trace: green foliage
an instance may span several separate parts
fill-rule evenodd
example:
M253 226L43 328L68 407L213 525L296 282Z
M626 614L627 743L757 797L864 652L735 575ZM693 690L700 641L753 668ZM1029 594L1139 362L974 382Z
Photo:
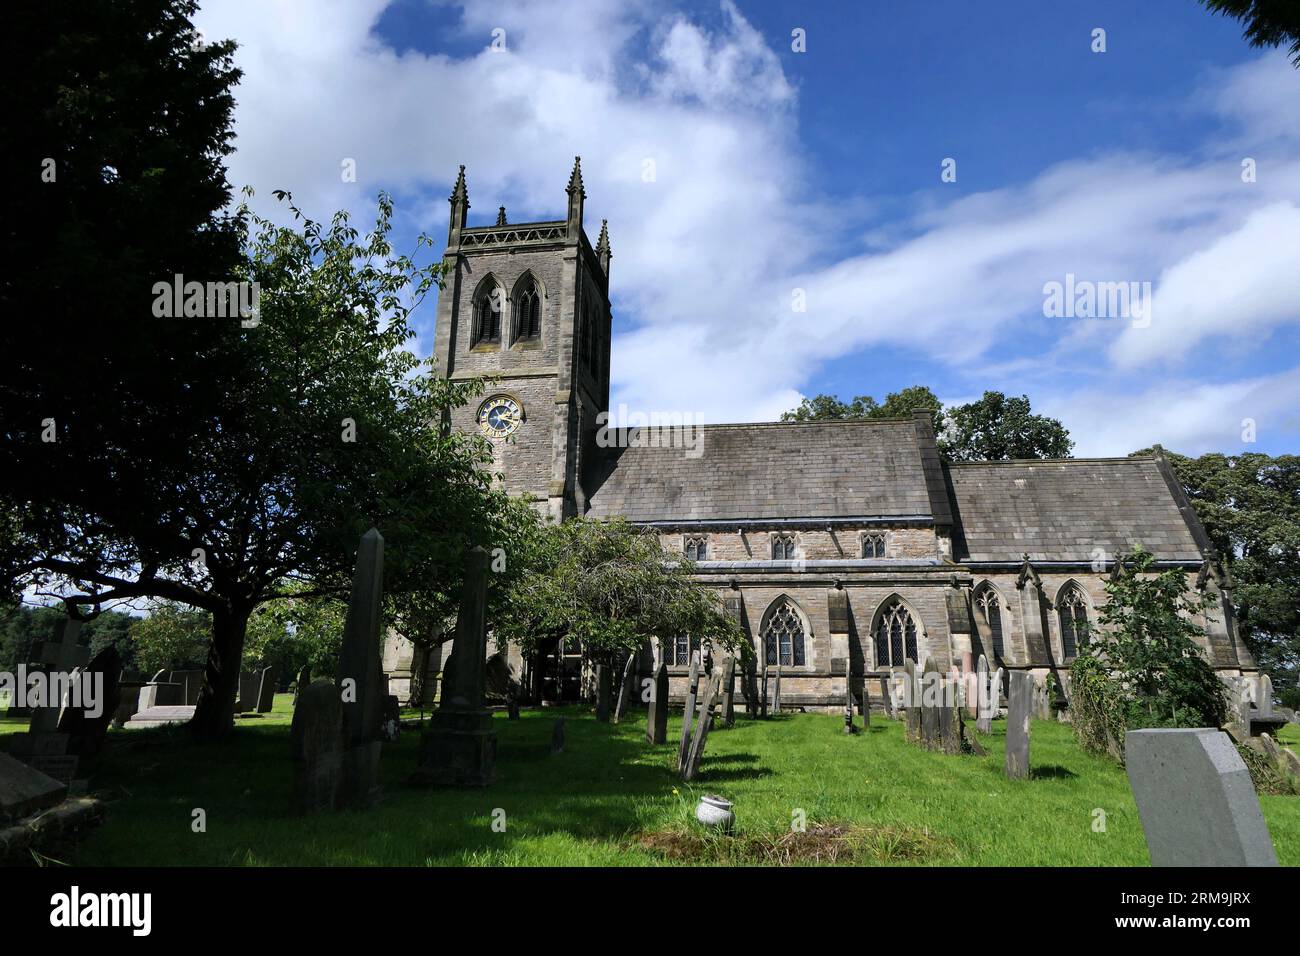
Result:
M212 616L208 612L190 608L175 602L161 601L154 604L148 615L137 619L131 625L130 632L137 668L149 676L160 670L197 669L205 665L212 628Z
M1283 772L1276 763L1264 754L1244 744L1235 744L1236 748L1246 765L1257 793L1271 795L1300 795L1300 781Z
M1262 668L1269 671L1277 687L1295 686L1300 676L1300 567L1300 456L1250 453L1237 455L1207 454L1195 459L1167 452L1167 458L1183 486L1216 551L1223 558L1235 584L1232 594L1239 632Z
M948 427L941 441L941 451L949 461L994 461L1024 459L1068 458L1074 445L1065 427L1056 419L1032 413L1029 399L1025 396L1008 398L1001 392L985 391L980 400L948 409Z
M780 421L821 421L875 419L909 417L914 410L929 410L933 412L933 424L936 434L942 434L945 421L941 403L932 390L925 386L910 386L896 393L889 393L883 402L877 402L872 396L856 396L848 404L831 395L820 394L812 398L804 398L797 409L782 414Z
M1072 665L1072 718L1080 745L1093 752L1106 751L1121 759L1125 730L1147 727L1219 727L1226 718L1226 695L1223 686L1194 638L1204 634L1193 618L1212 609L1214 597L1189 592L1185 572L1179 569L1155 570L1153 556L1137 544L1106 583L1108 599L1099 611L1100 629L1092 634Z
M309 666L313 677L335 677L347 609L346 602L331 598L290 596L258 607L249 618L244 651L244 669L272 666L281 682L291 681L303 666ZM303 585L286 585L290 595L307 590Z
M657 534L637 528L622 518L599 520L578 517L557 525L541 525L536 529L534 565L510 583L503 615L497 622L498 634L531 652L546 647L558 637L578 638L586 652L596 659L610 661L620 652L637 650L651 640L685 634L711 642L717 649L743 655L748 647L738 626L724 613L718 593L692 579L692 564L683 557L663 550Z
M1200 0L1212 12L1238 19L1244 24L1243 36L1254 48L1273 47L1289 44L1289 53L1295 66L1300 69L1300 7L1290 0Z
M896 393L890 393L882 404L869 396L858 396L848 403L826 394L804 399L799 407L781 415L781 421L832 421L907 417L916 409L931 410L941 456L950 461L968 461L1061 458L1068 457L1073 446L1065 427L1054 418L1032 414L1028 397L1008 398L1000 392L988 391L977 401L944 409L932 390L924 386L913 386Z

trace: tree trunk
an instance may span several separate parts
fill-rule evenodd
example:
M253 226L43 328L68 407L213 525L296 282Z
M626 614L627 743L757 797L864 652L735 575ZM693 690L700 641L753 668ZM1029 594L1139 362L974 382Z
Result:
M233 729L235 704L238 691L240 670L248 620L252 609L241 604L213 612L213 634L204 675L204 683L198 698L195 713L187 726L194 739L203 742L221 740Z

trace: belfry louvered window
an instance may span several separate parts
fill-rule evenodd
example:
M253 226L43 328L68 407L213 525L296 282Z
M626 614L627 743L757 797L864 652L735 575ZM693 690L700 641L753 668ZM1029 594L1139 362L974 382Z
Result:
M991 636L993 654L1000 660L1004 654L1003 627L1001 603L997 592L991 587L986 586L976 593L975 599L976 611L986 623Z
M501 288L487 283L481 290L474 304L473 344L499 342L501 337L502 311L504 300L504 294Z
M767 614L763 630L763 636L766 664L774 666L803 666L805 662L805 629L803 619L788 599L782 598Z
M1058 601L1058 610L1061 632L1063 658L1067 660L1076 657L1079 649L1087 644L1088 618L1086 600L1077 586L1070 585Z
M906 660L918 661L917 636L916 624L906 605L894 598L883 610L879 618L875 635L876 667L903 667Z
M540 336L540 296L536 282L529 278L516 297L515 307L517 338L521 340L535 339Z

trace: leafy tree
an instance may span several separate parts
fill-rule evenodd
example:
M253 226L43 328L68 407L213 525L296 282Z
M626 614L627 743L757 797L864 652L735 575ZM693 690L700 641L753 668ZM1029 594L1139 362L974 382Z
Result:
M1020 459L1068 458L1073 445L1066 428L1056 419L1032 413L1029 399L1025 396L1008 398L1002 392L986 391L978 401L953 407L948 412L949 426L940 443L943 454L949 461L996 461Z
M1099 610L1100 629L1094 631L1072 664L1071 671L1081 742L1095 751L1103 742L1087 735L1099 727L1106 727L1106 749L1122 752L1123 730L1151 726L1220 726L1226 718L1225 689L1196 640L1204 634L1194 617L1213 608L1214 596L1189 591L1185 571L1176 568L1156 571L1154 556L1137 544L1106 583L1108 601Z
M303 666L309 666L313 677L335 677L347 608L346 602L328 597L301 598L290 596L274 602L261 605L250 615L245 648L245 667L272 666L280 680L291 681ZM284 588L290 595L307 590L305 585L286 582Z
M129 630L137 666L149 676L161 670L194 669L204 667L212 630L212 616L208 611L197 610L173 601L161 601L153 604L148 614L135 620Z
M820 394L812 398L804 398L798 408L781 414L780 421L821 421L875 419L908 417L916 410L931 410L934 415L934 428L937 435L943 432L945 421L941 403L932 390L925 386L912 386L887 395L883 402L877 402L872 396L856 396L848 404L831 395Z
M129 512L153 492L147 473L184 464L194 436L203 434L239 356L227 346L239 333L237 322L160 319L153 315L154 284L180 275L193 280L226 280L239 262L239 222L225 212L230 196L223 163L231 148L231 115L239 72L232 65L233 42L201 43L190 21L197 7L193 0L85 0L75 3L22 2L5 7L6 77L0 88L0 169L11 188L6 198L6 226L0 233L5 271L0 286L0 348L6 364L0 383L0 482L0 569L12 597L17 569L61 537L64 514Z
M1066 429L1057 419L1033 414L1027 397L1007 398L1002 392L986 391L979 401L944 409L932 390L924 386L913 386L888 395L883 403L869 396L858 396L846 404L834 396L824 394L804 399L799 407L781 415L781 421L833 421L906 417L918 409L931 410L940 453L946 460L961 461L1061 458L1068 457L1073 446Z
M1279 686L1295 685L1300 672L1300 524L1300 455L1269 456L1258 452L1235 455L1212 453L1193 458L1166 452L1168 460L1179 479L1218 554L1223 558L1236 585L1233 597L1239 631L1260 665L1269 671Z
M1295 66L1300 68L1300 8L1291 0L1199 0L1212 12L1234 18L1244 23L1243 37L1249 40L1252 47L1277 47L1285 43L1289 45L1289 53Z
M213 614L205 682L190 729L199 740L221 737L230 729L249 617L259 605L282 598L347 593L358 538L371 525L385 533L385 589L392 595L457 578L464 549L473 543L491 544L491 509L496 506L483 465L490 460L484 442L437 424L483 384L443 380L408 351L410 313L440 279L439 266L418 267L390 246L392 203L382 195L374 230L362 237L341 212L326 226L307 219L289 202L297 227L282 227L243 211L250 228L241 278L261 285L260 323L229 345L239 358L206 430L192 438L183 461L166 461L140 475L145 487L112 513L77 513L57 526L60 536L24 569L32 583L72 604L96 606L113 599L149 596L180 602Z
M590 658L611 664L619 653L639 650L649 641L686 633L739 656L749 649L737 624L724 613L717 592L693 579L691 561L663 550L657 534L637 528L624 519L596 520L579 517L558 525L538 525L533 565L509 585L503 615L495 622L498 638L511 640L536 660L551 652L562 638L576 638ZM534 681L540 682L540 668L533 667Z

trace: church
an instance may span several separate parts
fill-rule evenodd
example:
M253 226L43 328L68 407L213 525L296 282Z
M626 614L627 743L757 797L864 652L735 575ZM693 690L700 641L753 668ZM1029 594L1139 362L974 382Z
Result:
M487 436L508 492L529 497L550 518L620 516L659 535L663 546L695 560L698 579L716 588L753 645L760 679L779 670L783 708L838 711L867 684L878 707L877 689L911 662L967 670L983 654L992 666L1029 671L1063 703L1062 680L1106 597L1103 586L1117 556L1139 542L1166 568L1182 568L1191 586L1216 596L1215 611L1203 619L1206 656L1225 679L1258 669L1235 629L1229 580L1160 448L1150 457L947 463L940 458L929 412L885 420L704 425L691 442L650 440L648 432L596 437L609 409L611 353L611 244L606 222L593 246L584 228L584 192L580 162L574 161L564 219L511 224L501 206L494 226L467 226L469 200L463 165L450 198L446 284L438 301L435 348L438 372L453 379L497 376L481 403L456 410L452 426ZM692 644L689 635L668 636L664 647L674 699L683 699ZM386 651L386 667L399 683L405 661Z

